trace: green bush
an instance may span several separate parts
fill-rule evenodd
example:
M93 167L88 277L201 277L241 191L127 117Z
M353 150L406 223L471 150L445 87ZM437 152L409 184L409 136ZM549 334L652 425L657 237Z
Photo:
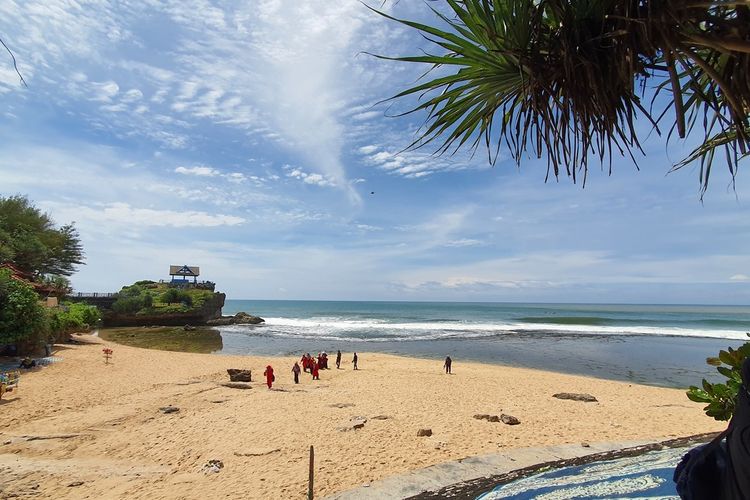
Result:
M692 401L708 404L704 408L705 413L717 420L723 421L730 420L734 412L738 393L742 383L741 374L741 368L745 359L750 356L750 341L735 350L729 347L726 351L721 350L717 358L707 358L707 363L716 367L717 371L727 379L725 383L717 383L713 384L704 379L702 381L702 388L695 386L690 386L687 392L687 397Z
M97 307L82 303L66 303L59 308L48 309L49 332L54 339L60 339L64 334L79 330L88 330L99 322L101 315Z
M112 308L113 311L119 314L130 314L138 312L143 306L143 297L139 295L134 296L121 296L113 303Z
M167 304L179 303L181 295L180 291L175 288L168 288L160 297L160 301Z
M41 338L45 335L48 327L44 310L34 289L25 283L12 278L10 271L1 268L0 273L0 344L11 344L19 342L33 342L36 337Z
M150 309L153 305L153 296L149 293L144 293L143 298L143 308L145 308Z

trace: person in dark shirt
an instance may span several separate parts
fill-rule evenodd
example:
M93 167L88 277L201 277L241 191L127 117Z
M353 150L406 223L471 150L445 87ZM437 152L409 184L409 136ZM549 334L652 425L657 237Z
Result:
M452 373L451 371L452 359L449 357L451 356L446 356L444 366L446 374L450 374Z
M336 363L337 369L340 369L340 365L342 356L340 349L339 351L338 349L336 359Z
M297 384L299 383L299 375L301 371L299 364L296 361L293 366L292 370L294 377L294 383Z
M356 351L353 356L353 363L354 367L353 368L354 370L358 370L358 357Z

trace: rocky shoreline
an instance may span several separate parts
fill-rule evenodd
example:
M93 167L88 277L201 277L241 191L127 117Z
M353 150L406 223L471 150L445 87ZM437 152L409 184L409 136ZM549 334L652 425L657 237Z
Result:
M239 312L232 316L222 316L219 318L212 319L206 322L206 325L211 326L223 326L239 324L249 324L256 325L266 322L263 318L251 315L245 312Z

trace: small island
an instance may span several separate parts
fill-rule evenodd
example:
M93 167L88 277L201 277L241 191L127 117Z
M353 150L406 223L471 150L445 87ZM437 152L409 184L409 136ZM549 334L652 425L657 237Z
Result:
M226 295L215 291L215 283L208 281L197 281L201 269L196 266L178 266L172 265L169 272L171 280L142 280L123 287L118 293L103 297L71 297L76 300L96 305L102 311L102 324L106 327L184 326L205 325L215 326L235 324L256 324L263 323L264 319L242 312L232 316L222 316Z

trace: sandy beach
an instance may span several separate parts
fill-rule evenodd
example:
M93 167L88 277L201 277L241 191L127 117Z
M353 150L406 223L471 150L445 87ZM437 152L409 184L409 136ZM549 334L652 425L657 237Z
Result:
M303 372L299 386L293 383L291 369L294 359L180 353L141 349L112 344L58 346L55 354L64 360L23 374L19 391L7 395L0 404L0 498L256 498L269 499L306 498L309 445L316 446L316 498L413 469L484 453L497 453L507 449L555 444L677 437L724 429L724 425L705 416L700 405L688 401L683 391L532 370L454 361L452 375L443 374L441 362L377 354L359 353L360 371L352 371L351 353L344 353L342 369L323 370L319 382ZM228 381L227 368L252 368L254 381L250 390L231 389L218 384ZM515 415L522 423L514 426L474 419L473 414L503 414ZM553 399L552 394L560 392L589 393L599 400L595 403ZM277 382L270 392L261 379L266 364L274 366ZM354 415L368 418L362 430L340 431ZM220 472L206 472L202 466L214 459L224 463ZM114 349L113 363L104 365L102 350L105 345ZM164 415L158 408L171 405L179 408L179 412ZM416 437L419 428L431 428L432 437Z

